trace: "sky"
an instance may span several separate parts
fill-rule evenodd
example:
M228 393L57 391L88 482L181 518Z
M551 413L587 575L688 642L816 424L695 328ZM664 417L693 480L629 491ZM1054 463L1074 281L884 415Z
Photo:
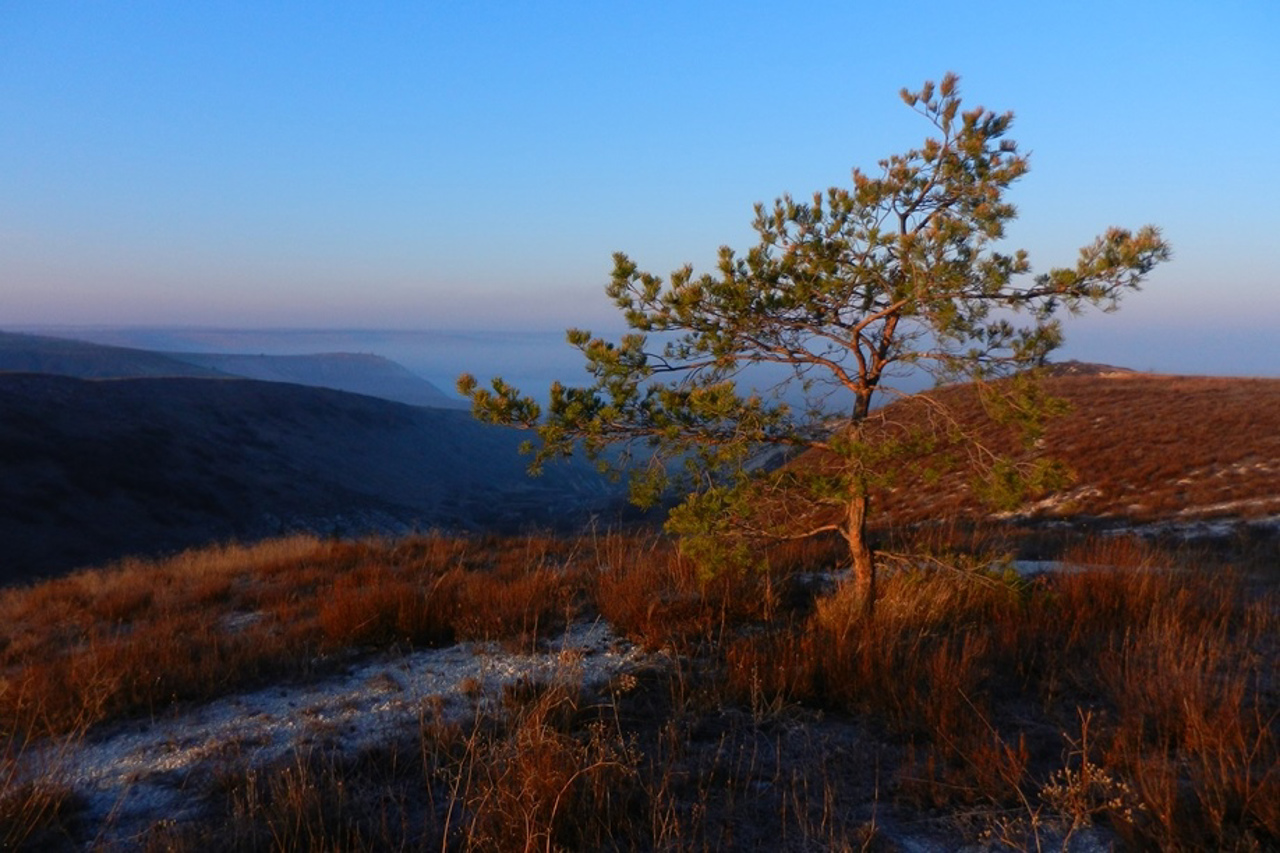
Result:
M167 326L268 329L610 330L622 326L604 292L614 250L663 275L686 262L707 270L719 246L749 247L753 203L849 183L850 170L920 145L931 129L896 93L957 72L966 104L1016 113L1012 136L1031 157L1031 172L1010 191L1021 216L1008 230L1009 247L1026 247L1037 270L1073 263L1076 251L1109 226L1160 225L1175 253L1115 315L1070 320L1064 355L1171 372L1280 375L1280 170L1275 168L1280 122L1280 6L1272 0L1052 2L1016 5L841 3L669 2L101 3L0 0L0 326Z

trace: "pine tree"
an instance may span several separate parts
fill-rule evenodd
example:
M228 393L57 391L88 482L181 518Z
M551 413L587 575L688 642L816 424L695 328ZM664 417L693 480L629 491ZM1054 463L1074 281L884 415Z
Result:
M485 389L467 374L458 383L480 419L536 430L535 464L581 449L596 457L617 446L648 448L652 462L630 472L633 499L651 503L669 484L670 460L682 461L688 495L669 515L668 527L710 569L748 558L758 537L797 537L838 530L846 542L856 584L869 607L875 595L875 559L866 534L871 495L933 441L926 431L871 429L875 405L905 373L928 372L941 382L990 380L1036 368L1063 341L1059 316L1097 305L1109 311L1171 252L1156 228L1110 229L1081 250L1075 265L1033 275L1025 251L1002 252L999 243L1016 212L1005 191L1028 170L1028 159L1007 136L1014 117L980 108L962 111L956 75L901 97L937 131L920 147L881 161L873 176L854 168L851 187L833 187L801 202L788 195L754 209L758 242L742 255L722 246L716 273L697 275L686 265L665 279L641 270L627 255L617 252L608 292L633 331L614 343L573 328L567 341L582 352L593 383L582 388L553 384L547 409L497 378ZM988 457L986 482L1005 496L1051 482L1053 467ZM1053 408L1029 381L1009 383L999 411L1034 432ZM763 447L820 452L824 464L769 466L752 464ZM761 390L757 385L759 365L782 365L786 376ZM803 395L803 406L783 399Z

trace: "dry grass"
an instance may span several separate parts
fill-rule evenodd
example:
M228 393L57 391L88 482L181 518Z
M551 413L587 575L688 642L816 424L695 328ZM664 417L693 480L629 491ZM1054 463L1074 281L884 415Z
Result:
M290 755L271 768L224 774L214 813L205 821L179 826L158 823L145 838L144 848L164 851L255 850L582 850L615 849L708 850L722 849L835 850L866 849L876 830L842 808L848 794L868 795L825 768L827 742L768 732L743 715L733 715L710 737L687 726L659 689L631 688L603 702L589 703L569 678L529 684L509 692L502 712L464 726L444 723L427 711L417 732L401 742L353 756L306 752Z
M631 826L643 812L639 776L640 757L608 717L587 718L575 684L567 682L531 686L508 694L508 714L497 732L469 739L463 759L455 765L448 779L464 818L459 828L466 849L605 849L613 839L635 833Z
M1212 574L1153 568L1178 562L1177 555L1158 556L1147 546L1109 541L1076 552L1112 568L1049 576L1028 584L975 572L902 572L887 579L879 609L867 618L847 587L818 602L813 618L791 630L737 640L727 651L729 684L742 701L758 691L882 721L907 747L900 794L927 808L983 805L1040 815L1055 805L1045 791L1064 774L1088 765L1124 796L1099 797L1089 813L1128 840L1165 849L1220 845L1245 849L1280 842L1276 803L1280 802L1280 703L1275 676L1280 626L1280 599L1272 592L1250 595L1230 572ZM1080 755L1080 719L1094 720L1086 754ZM1074 767L1044 763L1074 751Z
M0 592L0 734L21 737L76 731L119 716L158 713L177 702L210 698L273 678L309 676L323 670L335 653L366 647L422 647L467 638L527 640L557 631L580 603L587 581L571 543L551 539L467 540L425 536L398 542L333 542L298 537L252 546L195 551L156 563L132 561L104 570L87 571L29 588Z
M705 581L664 540L613 535L577 540L420 537L393 542L331 542L305 538L183 555L168 562L127 564L0 595L3 723L12 743L230 691L263 679L305 677L364 648L407 648L478 637L527 646L573 619L599 614L637 642L669 653L670 668L625 674L599 696L583 694L569 660L562 677L509 689L501 708L460 727L426 706L418 732L356 756L313 750L266 768L224 767L208 822L153 827L145 844L156 850L593 849L894 849L877 815L914 825L923 814L947 820L942 831L1030 847L1062 841L1095 825L1133 849L1263 849L1280 844L1280 598L1219 565L1121 536L1057 543L1053 556L1090 568L1028 580L991 571L992 557L1023 546L959 525L936 530L934 558L886 572L878 608L867 616L846 585L826 591L808 581L839 558L829 543L789 546L769 553L769 571ZM55 780L19 780L12 749L0 767L0 829L9 846L38 849L75 835L75 798Z
M1173 516L1255 518L1280 514L1280 380L1135 374L1107 376L1058 376L1045 379L1045 391L1071 405L1067 415L1051 420L1036 451L1064 462L1074 474L1074 483L1041 504L1026 508L1034 515L1050 517L1111 516L1147 522ZM909 479L880 499L898 523L983 514L970 489L970 474L955 471L935 483ZM972 390L961 386L933 393L952 410L959 422L976 427L986 422ZM1015 437L985 425L978 430L996 451L1017 452ZM912 423L928 408L910 401L887 408L893 419Z
M0 850L58 850L69 845L73 829L74 816L78 809L79 799L63 779L56 760L37 777L23 772L23 754L27 745L9 740L0 751Z

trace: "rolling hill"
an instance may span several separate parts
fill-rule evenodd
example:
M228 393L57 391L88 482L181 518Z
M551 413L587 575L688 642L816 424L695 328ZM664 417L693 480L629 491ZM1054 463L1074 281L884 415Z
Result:
M364 396L291 384L238 379L161 378L90 380L55 375L0 373L0 536L6 547L0 562L0 582L11 582L133 554L158 554L219 540L252 540L294 530L343 535L404 532L410 529L511 530L526 526L573 528L618 505L616 489L584 463L550 466L543 478L529 478L517 449L524 437L518 431L481 425L466 412L408 406Z
M363 394L417 406L459 409L468 408L466 402L446 394L436 386L393 361L372 354L330 353L291 356L165 352L100 344L49 336L0 332L0 372L30 372L98 379L161 377L243 378L306 385Z
M1003 517L1034 521L1086 520L1113 525L1160 525L1209 532L1225 523L1252 522L1266 525L1280 519L1280 379L1163 375L1077 365L1050 373L1043 386L1048 393L1067 402L1070 411L1049 423L1034 452L1065 462L1074 480L1064 490L1039 497ZM881 505L894 524L913 523L945 517L990 515L973 495L968 474L953 472L930 484L923 475L928 459L921 459L892 493L881 495ZM1014 437L997 430L984 432L982 411L971 387L961 386L936 390L932 395L952 408L961 424L982 434L992 448L1005 452L1019 452ZM906 400L884 410L891 419L908 423L922 414L918 401Z
M460 398L448 396L432 383L418 376L396 362L376 355L357 353L328 353L294 356L192 353L164 353L170 358L225 374L264 381L285 382L369 395L412 405L438 408L469 409L468 403Z
M406 405L299 383L317 381L360 386L367 395L380 376L384 393L418 394L414 376L393 363L370 356L190 356L0 333L0 372L0 383L0 534L8 546L0 568L0 583L134 554L157 554L222 539L256 539L295 530L350 535L435 527L453 530L509 530L530 525L573 530L595 513L617 513L621 494L581 461L549 466L541 479L526 477L519 432L480 425L462 411ZM1103 366L1069 363L1052 369L1045 389L1069 403L1069 413L1051 423L1036 450L1064 462L1074 476L1071 485L998 517L1020 522L1068 522L1222 532L1241 522L1268 528L1280 517L1280 379L1151 375ZM994 515L974 498L969 474L956 471L931 480L928 459L918 459L893 491L877 496L876 521L897 526ZM931 392L995 450L1015 450L1014 438L986 426L972 388L957 386ZM919 401L906 400L882 410L891 421L908 422L919 414ZM232 378L231 373L254 373L266 381Z
M153 351L96 344L82 341L47 336L0 332L0 372L22 372L51 374L87 378L197 377L214 378L228 375L217 370L190 363Z

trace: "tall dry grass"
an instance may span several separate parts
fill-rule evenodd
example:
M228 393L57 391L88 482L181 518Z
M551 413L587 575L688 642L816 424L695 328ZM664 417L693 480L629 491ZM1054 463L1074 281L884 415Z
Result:
M368 647L424 647L464 639L527 640L556 633L582 604L590 578L573 543L546 538L471 540L429 536L397 541L336 542L301 536L247 547L235 546L190 552L159 562L128 561L104 570L86 571L33 587L0 591L0 735L19 738L64 733L123 716L161 713L176 703L213 697L272 679L304 677L321 672L343 654Z
M418 538L348 543L301 539L123 566L0 595L1 720L14 743L228 691L266 678L307 676L364 648L410 648L477 637L528 646L577 617L600 615L638 643L665 651L665 666L620 677L598 696L585 693L573 676L510 689L500 710L461 726L424 706L420 731L362 754L298 753L272 768L224 767L212 818L187 826L156 825L146 843L153 849L719 849L767 845L781 849L857 849L878 843L877 814L955 816L951 829L1027 847L1062 842L1094 825L1134 849L1264 849L1280 845L1280 703L1275 674L1280 651L1280 602L1275 591L1192 554L1116 537L1067 544L1052 554L1082 569L1029 579L989 568L1000 561L964 550L1011 543L955 527L939 533L935 557L887 570L877 608L868 616L847 585L824 591L823 576L841 557L832 542L776 549L765 572L703 580L668 542L612 535L575 540ZM33 789L11 774L0 797L0 830L31 848L73 833L75 798L55 784Z
M71 842L75 817L81 806L81 799L66 781L60 760L64 754L54 753L52 757L45 757L40 771L33 773L24 755L32 745L29 741L17 742L11 739L0 748L0 850L57 850L67 848Z
M1280 703L1274 682L1280 629L1280 601L1274 592L1249 592L1233 573L1166 568L1181 559L1140 544L1106 540L1076 551L1074 557L1099 568L1041 577L1029 583L976 571L905 571L887 577L876 612L867 617L847 586L819 601L810 620L789 630L735 640L726 650L729 689L742 701L759 691L880 721L907 745L900 794L926 808L988 806L1040 815L1051 808L1053 773L1098 767L1124 796L1102 797L1089 814L1128 841L1166 849L1193 849L1203 846L1246 849L1280 843ZM1065 768L1062 756L1072 754L1083 714L1094 722L1087 752Z

